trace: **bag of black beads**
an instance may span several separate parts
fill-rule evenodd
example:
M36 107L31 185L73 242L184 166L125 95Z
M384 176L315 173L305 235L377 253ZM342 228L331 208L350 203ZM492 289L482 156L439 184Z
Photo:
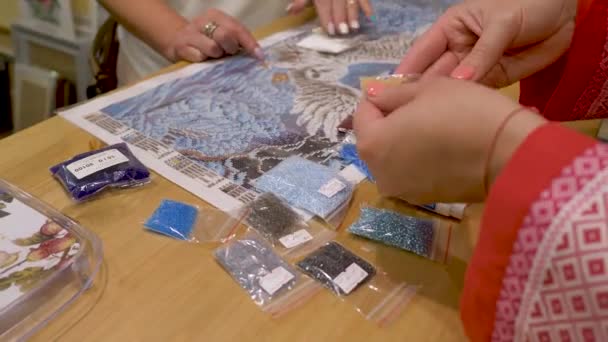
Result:
M397 206L393 209L384 208L366 204L361 207L360 215L357 221L348 228L348 232L358 236L392 246L444 264L448 261L451 236L455 223L450 220L429 216L421 217L412 210L412 215L398 211Z
M50 168L50 172L59 180L66 190L75 201L83 201L109 188L126 188L140 186L150 182L150 172L132 153L125 143L120 143L97 150L80 154L67 161L58 164Z
M361 257L337 242L333 241L324 245L295 264L304 273L316 280L343 300L352 304L366 319L371 320L382 326L388 325L398 318L416 292L417 288L403 281L397 280L392 278L378 266L373 264L366 258Z
M293 207L304 210L308 213L318 216L335 227L339 225L347 210L354 191L355 185L340 175L340 171L297 156L293 156L286 159L254 181L256 188L263 192L270 192L282 198Z
M278 317L304 304L321 290L321 286L311 279L303 275L290 265L275 252L270 244L254 231L250 231L238 238L231 241L215 250L214 255L216 260L262 310L270 314L274 317Z
M270 243L279 253L285 257L295 257L307 253L334 238L336 234L334 231L327 229L317 222L313 221L307 223L301 215L282 199L271 193L265 193L258 196L253 202L248 205L247 210L246 223Z

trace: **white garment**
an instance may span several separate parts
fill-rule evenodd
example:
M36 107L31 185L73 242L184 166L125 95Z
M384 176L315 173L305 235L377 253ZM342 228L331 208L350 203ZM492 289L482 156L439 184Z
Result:
M251 30L255 29L267 24L280 17L286 15L285 8L289 0L170 0L166 0L168 5L181 15L189 19L197 16L207 9L216 8L235 18ZM120 44L118 66L118 77L120 86L131 83L169 65L170 62L129 32L120 27L118 34Z

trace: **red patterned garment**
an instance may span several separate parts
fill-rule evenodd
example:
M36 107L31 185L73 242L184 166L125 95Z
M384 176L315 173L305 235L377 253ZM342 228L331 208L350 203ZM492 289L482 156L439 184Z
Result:
M608 341L608 146L556 124L547 124L531 134L518 150L496 181L489 195L477 248L468 268L461 304L462 318L467 334L474 341Z
M538 108L548 119L558 121L566 121L602 118L608 118L608 0L579 0L577 24L570 50L555 63L538 73L520 82L521 90L520 102L524 105Z

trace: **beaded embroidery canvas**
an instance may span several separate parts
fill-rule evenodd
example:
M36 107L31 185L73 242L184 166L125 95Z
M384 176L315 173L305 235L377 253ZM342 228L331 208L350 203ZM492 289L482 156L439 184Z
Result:
M434 5L396 0L374 1L377 22L365 22L359 34L352 37L358 47L338 55L329 55L297 47L296 43L311 32L312 25L274 35L260 42L268 58L267 67L247 56L238 56L216 62L192 65L64 112L62 116L109 143L128 142L140 160L167 178L223 210L231 210L254 199L253 181L289 156L296 155L339 169L343 168L339 155L337 126L354 110L360 94L359 77L388 74L392 72L417 35L437 17L437 1L431 1Z

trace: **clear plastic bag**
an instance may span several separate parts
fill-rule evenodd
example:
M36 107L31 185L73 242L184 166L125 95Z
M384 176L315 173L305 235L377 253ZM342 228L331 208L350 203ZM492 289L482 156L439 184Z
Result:
M249 232L243 236L228 243L217 249L214 253L215 259L248 294L255 303L264 311L275 317L280 316L301 305L320 291L321 287L311 279L304 276L292 267L277 254L273 251L272 247L255 232Z
M337 242L333 241L326 244L303 259L297 262L298 269L315 279L338 296L353 305L360 314L382 326L388 325L397 318L415 294L418 287L392 279L381 269L352 252Z
M360 218L348 228L349 233L408 251L429 259L442 263L446 263L448 259L451 235L453 227L452 222L431 218L423 218L405 215L396 211L385 209L380 209L366 205L361 208Z
M297 156L291 156L256 180L255 187L264 192L270 192L284 199L291 205L297 208L305 210L327 221L336 226L335 222L341 221L345 208L349 203L354 190L354 185L339 175L338 171L325 166Z
M150 172L132 153L125 143L120 143L97 150L80 154L69 160L56 165L50 168L50 172L59 180L66 190L75 201L83 201L109 188L123 188L139 186L150 182Z
M207 207L201 208L188 204L176 201L168 200L163 200L159 206L143 225L149 230L175 239L198 243L211 242L225 242L233 238L238 234L239 230L245 230L242 222L246 212L242 210L237 212L231 213L224 212L218 209Z
M336 234L334 232L314 223L308 224L301 215L291 208L288 203L271 193L264 193L256 198L253 202L249 204L247 210L246 223L259 234L267 240L281 255L294 257L307 252L334 238Z

